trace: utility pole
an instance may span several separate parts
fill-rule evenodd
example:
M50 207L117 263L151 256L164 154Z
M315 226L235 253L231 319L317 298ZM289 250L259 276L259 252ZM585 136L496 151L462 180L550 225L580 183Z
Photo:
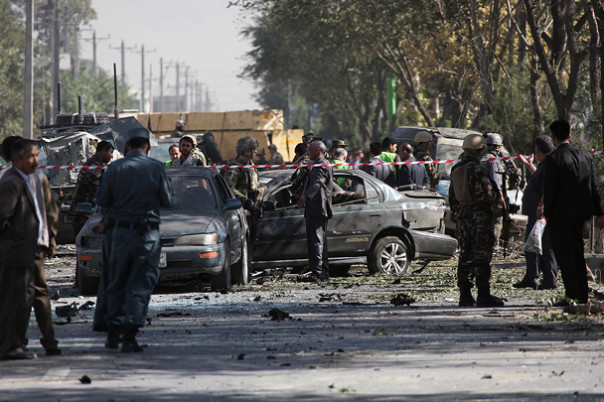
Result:
M72 59L72 66L74 79L77 80L79 79L79 54L78 35L79 27L75 24L73 28L73 32Z
M50 123L55 124L55 117L60 111L60 95L58 90L59 80L60 49L60 32L59 19L60 15L59 0L50 0L53 7L53 19L52 44L52 73L50 97Z
M109 46L109 48L113 49L120 50L121 54L121 84L124 85L126 84L125 73L126 69L125 68L125 54L126 50L130 51L134 51L136 50L136 46L126 48L124 41L123 39L121 42L121 46L119 47L115 47Z
M93 52L93 57L91 70L90 72L91 76L96 77L97 75L97 42L99 41L106 40L110 39L110 35L101 38L97 38L96 34L96 30L92 29L81 29L81 31L92 31L92 38L82 38L83 40L92 42Z
M145 109L145 51L144 44L141 44L141 104L140 111L144 113ZM148 51L148 53L151 53L155 51L155 49L151 51Z
M163 57L160 57L160 75L159 79L160 91L160 105L159 103L160 112L164 112L164 102L163 81L163 76L164 72L163 67Z
M176 103L176 107L177 111L181 111L180 105L179 94L179 87L180 73L179 62L177 62L176 65L176 95L175 99Z
M189 92L188 88L189 84L188 81L189 75L188 77L189 70L189 66L186 66L185 69L185 86L184 91L185 89L184 98L184 110L187 111L188 111L188 104L189 106L188 97Z
M25 64L25 76L24 101L23 124L23 138L33 139L33 82L34 78L33 69L33 51L34 9L34 0L27 0L26 5L26 41Z

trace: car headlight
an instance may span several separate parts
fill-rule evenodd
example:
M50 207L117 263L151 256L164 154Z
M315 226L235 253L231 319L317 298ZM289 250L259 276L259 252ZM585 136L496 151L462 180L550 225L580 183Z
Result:
M175 245L201 246L208 245L216 244L218 239L216 233L208 233L204 234L197 234L181 236L175 241Z

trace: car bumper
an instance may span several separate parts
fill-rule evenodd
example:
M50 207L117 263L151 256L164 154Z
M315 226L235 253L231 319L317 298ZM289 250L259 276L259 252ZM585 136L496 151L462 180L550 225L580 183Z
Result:
M224 243L220 243L212 246L185 246L163 247L161 252L166 254L166 267L160 267L160 278L167 278L190 274L205 274L216 275L220 273L224 264L226 256L226 252ZM94 277L100 277L101 273L102 253L99 249L89 249L79 248L77 252L78 266L86 275Z

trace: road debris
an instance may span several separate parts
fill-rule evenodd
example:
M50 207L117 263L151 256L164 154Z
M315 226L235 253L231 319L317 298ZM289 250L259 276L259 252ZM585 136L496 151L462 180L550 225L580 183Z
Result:
M283 321L286 319L293 320L293 319L289 314L289 313L283 311L277 308L273 308L269 311L268 315L271 319L273 321Z
M410 306L410 304L415 303L415 299L414 299L410 296L407 294L398 294L391 299L389 302L395 306L400 306L405 305Z

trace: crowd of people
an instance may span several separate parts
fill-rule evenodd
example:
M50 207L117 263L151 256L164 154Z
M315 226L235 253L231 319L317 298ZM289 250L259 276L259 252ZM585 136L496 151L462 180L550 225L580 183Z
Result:
M149 301L159 277L160 235L160 208L173 205L174 199L165 167L202 166L220 156L207 157L199 149L195 135L181 133L179 144L170 147L170 161L163 163L148 157L151 133L143 127L129 130L123 157L100 170L82 170L79 174L72 212L77 217L78 205L89 202L102 208L102 220L91 230L103 236L103 263L93 326L94 330L107 332L105 347L128 353L144 351L135 337L145 323ZM53 330L48 292L44 271L44 259L55 254L58 213L46 176L38 170L38 148L35 141L9 136L2 144L4 154L11 164L0 180L0 355L1 359L33 359L35 355L27 350L27 329L32 306L43 337L40 341L48 356L62 354ZM557 265L561 271L568 303L589 301L582 235L584 222L595 214L598 227L604 228L604 210L590 153L572 147L569 123L560 119L549 126L553 138L543 135L534 139L535 156L539 163L535 168L532 158L521 157L531 174L524 198L523 211L529 218L527 232L539 220L547 221L542 255L526 252L527 268L525 277L514 286L518 288L553 289L557 287ZM292 191L305 215L309 267L312 280L320 283L329 280L327 225L332 215L332 195L335 183L333 169L361 169L394 187L435 188L438 174L433 164L391 164L397 162L428 161L432 134L420 130L415 137L415 145L397 142L391 137L370 144L367 159L361 147L348 151L346 141L334 140L329 151L325 141L309 131L295 149L295 164L314 164L318 166L297 168L292 176ZM457 276L461 307L502 307L505 301L491 294L491 261L498 234L497 226L502 210L506 210L505 183L499 159L502 143L501 136L470 134L463 141L463 152L450 174L449 202L460 248ZM264 191L255 168L223 170L222 174L244 209L251 229L262 214L261 203ZM266 155L252 136L242 136L235 145L236 155L227 165L251 165ZM98 142L95 154L85 164L105 167L112 158L114 147L110 142ZM271 144L269 164L283 164L283 158ZM349 165L366 161L371 164L364 166ZM75 219L76 230L84 223ZM488 161L481 161L485 155L493 157ZM476 285L477 298L471 293Z

